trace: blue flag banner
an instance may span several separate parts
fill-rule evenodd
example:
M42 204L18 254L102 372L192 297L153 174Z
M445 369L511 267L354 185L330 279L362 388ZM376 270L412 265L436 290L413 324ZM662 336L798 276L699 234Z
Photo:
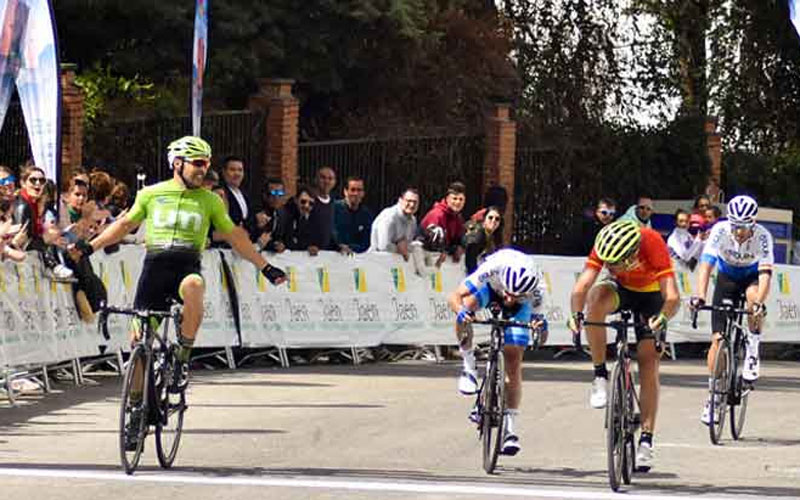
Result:
M0 38L0 127L2 126L14 85L18 92L35 164L44 170L48 178L57 180L60 142L60 92L59 67L55 39L55 30L50 5L47 0L0 0L0 14L2 18Z
M208 4L207 0L197 0L194 25L194 32L192 66L191 108L192 116L192 132L194 136L200 136L201 129L203 86L203 81L207 58L207 31L208 21L207 10Z
M796 29L800 36L800 0L789 0L790 18Z

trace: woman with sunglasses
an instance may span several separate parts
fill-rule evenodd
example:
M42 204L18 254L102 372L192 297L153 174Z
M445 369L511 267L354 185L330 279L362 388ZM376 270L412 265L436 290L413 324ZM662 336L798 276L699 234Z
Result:
M12 219L15 224L20 224L27 228L25 232L27 237L29 249L42 250L46 247L42 238L43 232L43 213L39 202L44 192L45 184L47 180L43 169L35 166L27 166L22 169L21 178L21 189L12 206ZM18 248L22 250L26 248Z
M640 471L648 471L652 465L653 436L658 405L660 353L656 349L655 336L666 331L668 321L678 310L680 299L673 269L667 246L659 233L629 220L619 220L608 225L600 231L582 273L574 285L571 296L571 315L566 325L574 335L579 335L583 327L584 315L590 322L603 322L607 316L622 310L631 310L637 323L647 323L649 328L636 328L637 354L641 385L641 411L642 417L640 441L635 463ZM589 404L594 408L604 408L607 403L608 372L606 366L607 333L603 327L587 326L586 331L594 367L594 376ZM604 267L610 273L608 278L596 282Z
M484 261L487 256L495 251L497 247L496 243L495 234L500 226L502 219L502 214L499 207L493 206L489 206L484 212L482 220L478 221L474 221L470 220L466 225L466 233L464 238L465 254L465 262L468 275L474 272L478 265Z
M756 222L758 207L757 201L748 196L737 196L727 204L727 221L718 222L712 229L700 260L697 285L697 295L690 300L690 307L695 308L704 304L711 273L714 268L718 269L713 298L713 305L721 305L723 299L737 300L741 295L745 295L748 309L754 312L748 318L750 334L748 335L747 350L742 376L747 382L754 382L759 376L759 357L758 353L761 329L766 312L765 302L770 291L772 270L774 261L772 236L766 228ZM712 340L707 359L709 374L709 384L713 384L713 365L717 352L719 339L725 324L725 316L721 313L713 313L712 318ZM700 421L707 425L710 421L708 401L706 403Z

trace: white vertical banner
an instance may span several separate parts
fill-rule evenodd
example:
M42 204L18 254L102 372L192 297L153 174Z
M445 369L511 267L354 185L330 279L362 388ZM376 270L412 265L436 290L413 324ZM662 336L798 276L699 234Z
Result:
M16 77L16 84L27 128L35 164L44 170L48 178L55 180L57 176L60 151L60 81L58 57L56 48L55 27L49 2L45 0L18 0L18 9L28 9L27 21L21 33L19 68Z
M789 0L790 19L798 33L800 36L800 0Z
M12 93L14 89L14 83L20 64L20 47L23 29L27 23L28 10L24 4L20 10L19 0L0 0L0 48L0 128L2 128Z
M201 133L202 105L204 78L207 56L208 0L197 0L195 13L193 45L192 66L191 103L192 125L192 134L199 137Z

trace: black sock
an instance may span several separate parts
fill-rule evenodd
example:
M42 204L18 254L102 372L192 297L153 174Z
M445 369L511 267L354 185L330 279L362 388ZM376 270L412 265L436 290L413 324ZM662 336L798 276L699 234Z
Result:
M608 379L608 374L606 366L606 364L604 363L598 365L594 365L594 373L595 377L601 377L607 379Z
M639 441L640 444L646 442L652 447L653 443L653 434L650 432L641 432L640 438Z

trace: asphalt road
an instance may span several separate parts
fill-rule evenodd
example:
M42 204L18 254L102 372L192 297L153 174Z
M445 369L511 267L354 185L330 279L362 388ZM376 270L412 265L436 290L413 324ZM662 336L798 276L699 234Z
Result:
M62 382L54 395L25 397L15 409L0 399L0 491L8 499L165 498L178 493L192 499L315 498L357 499L616 498L639 499L680 498L800 498L800 363L764 361L761 380L751 398L744 440L732 442L727 431L723 446L712 446L699 418L707 379L700 360L663 363L661 406L655 440L657 461L651 473L637 475L625 494L612 494L607 486L603 412L587 407L591 370L587 362L527 362L519 432L524 450L515 457L502 457L497 475L487 476L480 467L480 447L474 427L465 419L472 400L458 396L455 387L458 364L421 362L381 363L358 366L310 366L286 369L197 372L192 379L184 439L173 470L158 469L152 437L148 440L141 468L132 478L120 471L116 444L119 379L105 374L90 377L98 384L76 388Z

